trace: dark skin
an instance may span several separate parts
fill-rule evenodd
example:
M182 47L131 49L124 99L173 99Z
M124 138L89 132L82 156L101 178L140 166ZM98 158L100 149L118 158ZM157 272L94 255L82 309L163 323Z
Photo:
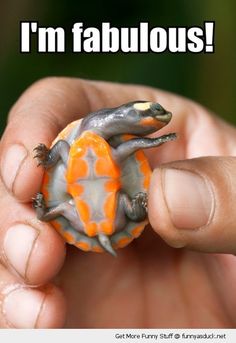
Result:
M174 327L189 328L196 327L235 327L235 287L236 275L234 215L233 206L235 198L235 178L231 177L236 170L234 158L200 158L192 160L186 160L196 156L207 155L233 155L235 147L235 129L211 114L200 106L188 100L164 92L143 87L116 85L83 81L74 79L55 78L43 80L32 86L18 101L11 111L9 123L1 142L1 152L2 182L0 188L0 213L1 218L0 245L1 251L7 247L6 236L9 243L7 253L1 255L0 279L0 298L6 312L0 312L0 327L64 327L91 327L95 328L122 327L136 328L141 327L163 328ZM115 106L139 98L160 102L174 114L173 121L157 135L175 132L179 134L178 140L159 147L158 151L150 149L147 154L153 168L157 168L154 173L149 193L148 210L151 224L140 237L124 249L119 249L117 259L107 254L85 253L73 247L67 247L67 255L65 260L65 244L49 223L44 223L35 220L35 213L31 206L31 199L39 189L43 171L41 167L37 168L32 156L32 150L40 141L48 145L62 128L69 122L78 118L77 113L85 114L100 108ZM163 186L160 175L167 168L173 167L197 171L206 174L211 181L217 204L213 220L205 230L193 231L177 229L172 221L163 201ZM4 170L5 153L13 143L24 145L29 153L22 164L15 181L7 179ZM19 223L25 223L37 229L37 243L27 256L14 240L16 233L9 235L9 229ZM21 286L25 287L25 294L18 293L18 300L28 304L38 313L27 317L27 313L23 312L23 306L13 311L9 311L11 301L6 305L5 300ZM224 180L225 174L231 180L228 189ZM163 165L160 169L160 163L166 163L172 160L184 160ZM32 289L26 285L40 285L39 288ZM181 219L184 226L185 216L189 221L188 213ZM37 306L36 300L42 303ZM68 307L66 312L65 299Z

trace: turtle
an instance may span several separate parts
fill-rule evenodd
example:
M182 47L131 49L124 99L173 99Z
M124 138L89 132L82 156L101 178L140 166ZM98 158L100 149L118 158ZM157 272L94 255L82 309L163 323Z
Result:
M157 147L166 142L176 139L176 133L171 133L155 138L146 137L146 135L153 133L168 124L172 117L172 113L166 110L157 102L139 100L130 102L114 108L106 108L90 113L82 119L70 123L57 137L49 148L43 143L38 144L34 149L35 153L34 157L44 169L44 174L41 188L33 200L33 206L36 211L37 218L42 221L50 222L53 226L63 237L67 243L71 244L84 251L108 252L116 257L116 250L125 246L140 235L148 222L147 215L147 195L152 171L142 149Z

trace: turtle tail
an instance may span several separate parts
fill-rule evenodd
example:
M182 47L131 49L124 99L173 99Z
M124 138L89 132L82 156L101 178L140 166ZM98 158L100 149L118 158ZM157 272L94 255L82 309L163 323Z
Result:
M116 257L117 255L115 251L112 246L111 242L108 236L103 233L99 233L98 236L98 240L101 245L104 249L104 250L108 252L114 256Z

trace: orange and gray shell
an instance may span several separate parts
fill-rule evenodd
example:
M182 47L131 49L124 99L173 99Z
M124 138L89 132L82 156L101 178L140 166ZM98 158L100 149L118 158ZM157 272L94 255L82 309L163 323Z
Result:
M119 191L122 190L132 198L139 192L146 192L149 186L151 171L147 159L142 151L138 151L126 159L121 165L117 165L112 156L112 149L108 142L98 135L91 131L84 131L77 139L75 136L81 121L75 121L67 126L58 136L53 143L53 146L58 139L65 139L71 146L68 160L67 169L60 160L56 165L45 172L41 192L43 193L47 208L57 206L61 203L72 199L81 223L83 224L83 232L76 230L65 217L61 216L51 222L54 227L64 238L69 243L85 251L91 251L100 252L104 251L96 237L99 233L103 233L109 236L114 249L123 247L130 243L133 239L139 236L147 223L147 220L139 223L128 220L124 228L118 231L116 230L117 204ZM112 144L115 146L133 137L129 135L114 137Z

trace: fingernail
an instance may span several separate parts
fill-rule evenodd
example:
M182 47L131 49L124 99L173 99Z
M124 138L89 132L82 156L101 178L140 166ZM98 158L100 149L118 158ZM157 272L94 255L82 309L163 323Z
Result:
M176 228L189 229L194 229L202 227L208 224L211 216L214 201L210 187L201 176L192 172L188 171L173 169L164 169L163 182L164 194L172 222Z
M1 170L2 178L7 188L12 191L13 190L14 182L23 162L27 156L27 151L23 145L13 144L8 150L1 161Z
M40 232L31 226L23 224L18 224L8 229L4 239L3 247L6 259L10 266L14 268L18 274L25 278L27 272L27 268L32 250Z
M4 315L6 320L11 327L18 328L35 328L37 325L37 320L39 317L45 299L45 295L42 291L26 288L21 288L10 292L9 294L5 296L2 306L2 311Z

